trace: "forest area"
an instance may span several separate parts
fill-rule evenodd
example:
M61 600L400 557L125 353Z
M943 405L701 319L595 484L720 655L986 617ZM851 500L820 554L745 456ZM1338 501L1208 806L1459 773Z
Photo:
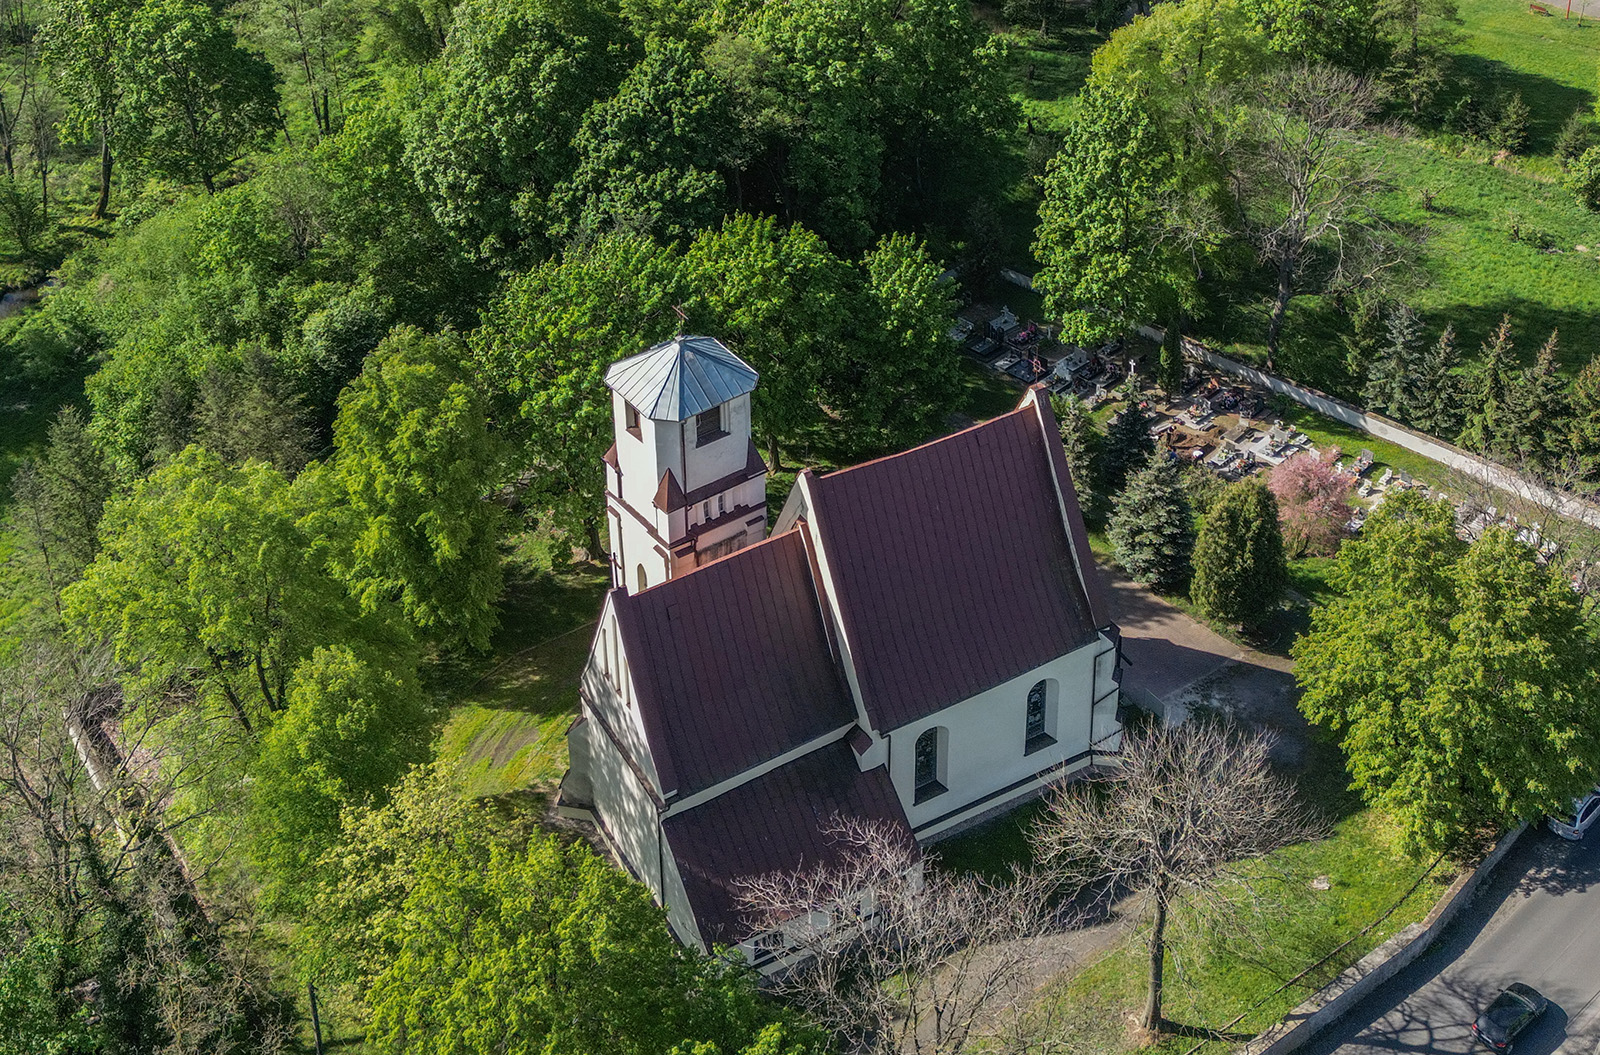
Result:
M1014 0L1001 11L958 0L239 0L0 0L0 280L21 305L0 319L0 825L0 1055L310 1051L309 985L321 993L334 1044L360 1052L801 1055L843 1050L842 1033L759 990L746 971L677 945L647 891L544 816L542 795L466 768L458 742L491 693L551 696L538 735L559 738L570 709L549 671L578 658L604 582L602 456L612 437L606 366L681 331L715 334L759 371L754 427L774 481L899 450L1014 403L1016 393L953 354L945 334L959 302L991 296L1000 265L1036 265L1044 308L1074 341L1103 341L1150 321L1224 338L1246 325L1268 362L1447 436L1579 481L1600 471L1600 367L1582 368L1557 340L1525 370L1506 327L1479 367L1423 327L1408 231L1371 211L1395 178L1364 164L1374 135L1454 135L1471 150L1549 148L1548 181L1576 211L1600 156L1585 99L1560 139L1511 92L1473 96L1476 73L1453 57L1459 16L1447 0L1171 0L1128 25L1126 4Z

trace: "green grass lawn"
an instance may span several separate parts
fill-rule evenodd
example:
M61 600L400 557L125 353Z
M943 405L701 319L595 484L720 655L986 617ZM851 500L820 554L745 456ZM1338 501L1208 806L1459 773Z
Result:
M1325 965L1281 992L1273 991L1359 933L1402 898L1427 867L1399 856L1391 829L1380 814L1362 810L1340 821L1327 838L1292 846L1271 856L1256 870L1259 885L1279 907L1269 915L1248 922L1239 934L1180 937L1168 960L1165 977L1165 1018L1189 1026L1251 1035L1269 1027L1314 992L1404 926L1423 918L1449 883L1447 869L1436 872L1382 922ZM1070 1002L1080 1017L1122 1023L1143 1005L1146 969L1141 932L1048 993L1045 999ZM1177 1055L1195 1046L1196 1040L1169 1036L1146 1050ZM1125 1034L1107 1030L1093 1049L1107 1052L1134 1047ZM1233 1050L1236 1043L1210 1042L1201 1050L1210 1055ZM1317 892L1309 885L1318 876L1328 876L1331 889ZM1235 1026L1228 1023L1251 1008Z
M554 788L567 764L565 730L578 709L578 682L588 653L592 628L609 580L604 565L573 561L565 539L542 532L527 532L515 539L507 560L507 587L500 605L501 622L488 656L447 667L437 673L437 688L450 705L436 746L439 757L462 761L470 795L479 797L503 795L530 789L546 793Z

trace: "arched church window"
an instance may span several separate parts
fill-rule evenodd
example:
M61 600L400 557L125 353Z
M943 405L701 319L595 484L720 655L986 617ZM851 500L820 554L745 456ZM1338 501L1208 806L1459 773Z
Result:
M1025 755L1055 744L1052 691L1053 683L1049 678L1036 682L1029 690L1026 700L1025 735Z
M920 734L915 744L914 802L919 803L942 793L946 790L942 780L944 769L943 749L946 731L940 727L933 727Z
M641 592L648 588L648 584L646 572L642 563L637 566L636 572L636 576L638 584L638 590Z

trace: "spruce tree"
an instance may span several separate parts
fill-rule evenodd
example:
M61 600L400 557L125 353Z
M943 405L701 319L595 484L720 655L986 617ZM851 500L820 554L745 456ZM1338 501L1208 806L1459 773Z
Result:
M1266 485L1254 479L1235 483L1209 511L1193 548L1194 572L1191 597L1205 615L1225 623L1259 627L1270 618L1287 585L1286 561L1276 499Z
M1363 391L1363 397L1367 410L1404 420L1413 404L1418 370L1418 350L1421 334L1421 321L1409 306L1402 304L1389 314L1387 325L1387 339L1368 369L1368 379Z
M1176 590L1188 577L1194 539L1192 513L1176 463L1166 457L1154 456L1128 478L1126 488L1115 497L1108 530L1117 562L1138 582L1159 590Z
M1600 478L1600 355L1596 355L1578 374L1572 384L1569 397L1570 410L1569 425L1570 443L1580 471L1587 480L1593 481Z
M1139 404L1139 395L1130 385L1123 391L1128 405L1108 427L1101 466L1101 478L1106 494L1116 494L1122 490L1130 474L1144 464L1154 452L1155 444L1149 433L1150 417Z
M1184 360L1182 344L1182 328L1180 319L1175 319L1167 325L1160 351L1157 380L1162 390L1170 396L1180 392L1184 377Z
M1509 315L1505 315L1495 331L1483 346L1483 353L1469 389L1467 422L1458 442L1481 454L1505 454L1513 428L1512 390L1516 375L1516 362Z
M1512 393L1507 438L1515 453L1535 468L1547 470L1559 464L1570 449L1567 432L1569 405L1564 383L1559 373L1558 348L1558 333L1553 330L1537 355L1534 366L1522 372Z
M1408 411L1408 420L1414 427L1434 436L1449 438L1458 434L1462 426L1462 380L1457 372L1460 362L1453 326L1447 325L1437 342L1423 355L1420 366L1420 380L1415 393L1415 399Z
M1105 496L1100 483L1100 461L1103 438L1093 421L1089 409L1081 399L1071 395L1051 397L1052 408L1055 413L1069 471L1082 513L1086 519L1098 523L1105 517Z

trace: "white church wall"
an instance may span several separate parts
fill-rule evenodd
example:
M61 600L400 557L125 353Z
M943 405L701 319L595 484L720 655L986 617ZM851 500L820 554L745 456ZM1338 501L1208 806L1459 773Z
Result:
M747 463L751 425L751 397L747 393L721 405L723 437L697 447L697 422L693 416L681 423L684 458L681 483L686 493L744 470Z
M1096 655L1110 647L1101 637L1086 646L925 719L890 732L890 776L918 839L930 838L970 817L1036 792L1043 784L1089 764L1092 738L1109 730L1093 728ZM920 735L929 728L941 728L941 781L948 790L915 803L915 745ZM1027 701L1030 688L1041 680L1055 682L1047 699L1047 732L1056 742L1028 753L1026 749ZM1108 680L1100 683L1099 692L1115 700L1115 690ZM1105 742L1094 747L1099 753L1115 749Z

